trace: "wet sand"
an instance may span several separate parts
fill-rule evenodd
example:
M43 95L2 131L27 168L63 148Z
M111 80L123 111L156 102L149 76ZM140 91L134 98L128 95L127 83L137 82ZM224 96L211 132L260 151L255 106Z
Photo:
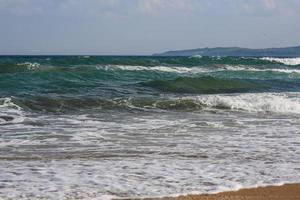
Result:
M279 186L275 186L261 187L253 189L242 189L238 191L228 192L224 192L216 194L192 195L185 196L181 196L174 198L161 198L156 200L299 200L300 200L300 184L286 184L288 185ZM146 199L149 200L154 200L156 199Z
M252 189L243 189L238 191L232 192L225 192L217 194L211 195L196 195L184 196L173 199L180 200L300 200L300 184L293 184L291 185L278 186L268 187L263 187Z

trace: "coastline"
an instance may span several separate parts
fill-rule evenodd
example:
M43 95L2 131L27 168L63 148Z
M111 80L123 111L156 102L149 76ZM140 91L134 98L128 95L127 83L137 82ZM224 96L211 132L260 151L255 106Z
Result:
M300 183L296 184L287 184L279 186L271 186L261 187L246 189L242 189L235 191L222 192L214 194L187 195L183 196L174 197L152 198L145 198L142 200L300 200ZM125 199L128 200L134 200L132 199Z

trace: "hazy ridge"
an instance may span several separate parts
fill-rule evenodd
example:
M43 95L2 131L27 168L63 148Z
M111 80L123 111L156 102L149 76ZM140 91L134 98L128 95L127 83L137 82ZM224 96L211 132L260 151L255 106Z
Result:
M179 50L169 51L161 53L153 54L155 56L193 56L197 55L206 56L228 56L241 57L239 56L246 57L300 57L300 46L296 46L294 47L277 48L255 49L246 48L234 47L226 47L206 48L202 48L183 50Z

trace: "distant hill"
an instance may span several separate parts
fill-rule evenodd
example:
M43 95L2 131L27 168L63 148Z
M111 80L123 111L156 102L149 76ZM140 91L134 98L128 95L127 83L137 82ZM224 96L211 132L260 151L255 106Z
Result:
M155 56L192 56L196 55L207 56L231 56L236 57L240 56L247 57L300 57L300 46L295 46L297 47L276 48L258 49L254 49L235 47L227 47L205 48L201 48L186 50L168 51L163 53L153 54Z

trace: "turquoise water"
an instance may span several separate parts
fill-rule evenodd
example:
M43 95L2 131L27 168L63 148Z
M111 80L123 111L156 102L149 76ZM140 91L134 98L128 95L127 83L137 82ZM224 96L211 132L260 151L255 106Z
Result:
M173 96L183 97L189 94L215 94L269 92L300 92L300 68L296 65L292 66L266 60L251 58L185 57L0 57L0 97L12 97L13 102L25 109L35 112L42 111L64 112L68 110L73 111L77 109L104 107L108 109L127 108L122 102L127 101L133 103L137 102L137 107L142 108L158 100L165 101L166 108L171 107L166 105L172 103L168 97ZM184 107L194 106L189 100Z
M39 56L25 57L1 56L0 64L0 199L88 199L93 198L158 196L197 192L211 192L243 187L299 181L300 142L300 60L296 58L272 58L190 57L145 57L123 56Z

